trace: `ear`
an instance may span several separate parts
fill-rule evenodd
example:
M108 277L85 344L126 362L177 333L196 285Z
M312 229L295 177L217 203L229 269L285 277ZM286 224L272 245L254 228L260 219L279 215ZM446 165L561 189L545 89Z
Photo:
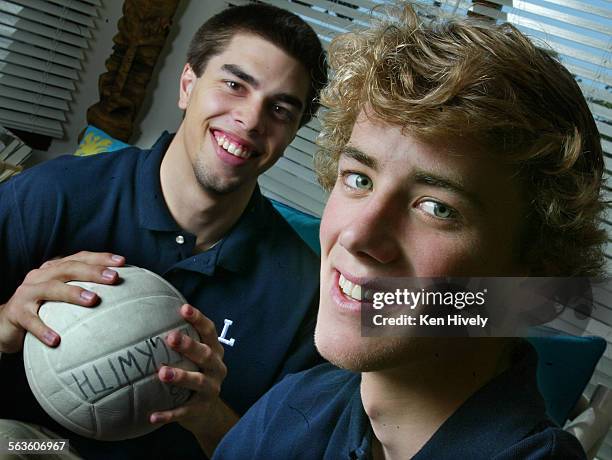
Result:
M187 108L191 95L192 91L197 79L198 78L188 62L184 67L180 78L179 93L179 98L178 105L180 109L184 110Z

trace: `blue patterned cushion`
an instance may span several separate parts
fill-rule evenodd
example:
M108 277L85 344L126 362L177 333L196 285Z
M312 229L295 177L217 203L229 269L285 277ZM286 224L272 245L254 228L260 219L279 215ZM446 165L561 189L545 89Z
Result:
M74 155L79 156L85 156L92 155L104 152L110 152L131 146L123 142L112 137L103 131L89 124Z

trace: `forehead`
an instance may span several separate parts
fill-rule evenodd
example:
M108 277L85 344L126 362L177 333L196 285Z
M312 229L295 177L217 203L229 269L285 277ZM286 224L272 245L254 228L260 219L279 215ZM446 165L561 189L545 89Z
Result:
M411 175L416 171L424 171L444 175L456 182L463 184L479 182L479 178L495 177L515 181L515 168L505 163L492 152L486 151L474 143L467 140L449 136L426 140L420 138L396 125L390 125L372 117L366 117L362 112L354 125L347 147L353 147L368 155L375 165L374 169L387 170L400 178L407 175Z
M289 54L279 46L260 36L252 33L238 32L233 35L221 53L211 57L205 69L205 73L209 71L217 72L225 65L231 65L238 66L264 86L288 92L306 95L310 82L310 78L303 64Z

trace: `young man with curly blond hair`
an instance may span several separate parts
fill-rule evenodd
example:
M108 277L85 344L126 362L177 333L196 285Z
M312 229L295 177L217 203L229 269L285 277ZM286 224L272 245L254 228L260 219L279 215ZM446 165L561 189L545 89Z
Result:
M307 459L499 459L584 458L579 441L549 421L536 384L534 349L523 340L499 338L369 337L361 336L362 287L371 280L390 277L505 276L592 276L601 272L603 232L598 228L603 162L597 129L582 94L569 72L549 53L536 47L512 25L491 25L468 19L424 19L407 5L395 17L365 30L335 38L328 52L333 76L321 99L326 108L317 165L321 183L332 191L321 222L321 293L315 340L319 352L331 362L286 378L257 403L223 441L216 452L216 459L260 458Z

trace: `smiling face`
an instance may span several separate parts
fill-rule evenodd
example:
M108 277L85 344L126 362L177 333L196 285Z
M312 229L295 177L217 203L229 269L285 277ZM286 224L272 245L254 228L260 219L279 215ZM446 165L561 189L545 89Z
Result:
M295 135L302 115L309 86L309 77L301 64L275 45L255 35L242 33L236 33L223 52L210 58L202 75L197 77L190 66L186 65L181 76L179 107L185 110L185 116L177 135L177 140L190 161L199 184L207 191L220 194L229 193L242 188L251 190L260 174L269 168L276 162Z
M337 180L327 203L321 223L321 280L320 305L315 336L317 348L324 357L338 366L356 370L372 370L400 364L421 339L378 337L361 337L360 320L360 285L371 279L383 277L500 276L522 276L527 272L518 259L522 217L520 188L509 167L505 167L492 156L481 154L474 148L444 139L434 143L425 143L409 135L403 135L400 128L367 119L362 113L354 126L350 140L340 156Z

